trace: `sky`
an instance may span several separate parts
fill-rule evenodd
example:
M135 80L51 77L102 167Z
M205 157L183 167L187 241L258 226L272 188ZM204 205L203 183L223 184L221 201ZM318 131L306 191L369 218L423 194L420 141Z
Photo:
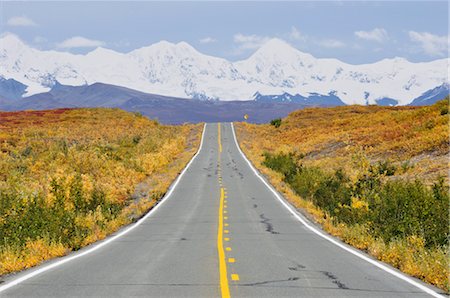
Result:
M235 61L247 58L270 38L280 38L302 51L319 58L336 58L351 64L371 63L386 58L403 57L415 63L449 57L449 5L447 1L316 1L262 2L258 1L242 2L225 1L179 2L131 2L109 1L96 2L68 1L0 1L0 34L13 33L31 46L45 50L50 49L75 53L86 53L100 46L124 53L163 40L174 42L186 41L202 53Z

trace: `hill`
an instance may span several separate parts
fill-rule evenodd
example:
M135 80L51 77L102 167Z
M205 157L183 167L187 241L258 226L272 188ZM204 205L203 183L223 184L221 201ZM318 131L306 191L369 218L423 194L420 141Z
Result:
M237 125L238 132L242 134L242 145L250 152L261 153L265 151L272 152L291 152L304 155L302 162L308 166L316 166L334 170L340 168L352 172L355 155L362 155L371 164L387 160L398 169L393 177L411 179L417 178L429 184L436 180L440 175L448 179L447 167L449 142L448 137L448 116L446 102L442 101L432 106L424 107L411 107L350 106L331 108L309 108L293 112L282 120L279 129L272 125L254 125L243 123Z
M161 198L170 184L196 151L200 142L201 125L163 126L136 113L130 113L117 109L65 109L38 111L0 112L0 240L0 274L20 270L37 264L43 260L62 255L100 239L138 218Z
M365 250L379 259L389 263L412 275L449 290L448 231L449 178L448 171L449 149L448 98L431 106L423 107L404 107L354 106L306 109L294 112L284 119L274 119L271 124L259 125L239 123L236 127L242 149L254 164L291 203L330 233L358 248Z
M114 107L133 112L139 112L153 119L157 118L163 124L179 124L186 123L240 121L246 113L250 116L250 121L256 123L264 123L275 117L283 117L295 110L305 107L321 104L313 102L285 102L281 103L273 102L245 101L211 101L169 97L145 93L122 87L100 83L84 86L69 86L57 84L48 92L38 94L24 98L6 99L2 101L0 96L0 110L12 111L33 109L40 110L60 108L93 107Z

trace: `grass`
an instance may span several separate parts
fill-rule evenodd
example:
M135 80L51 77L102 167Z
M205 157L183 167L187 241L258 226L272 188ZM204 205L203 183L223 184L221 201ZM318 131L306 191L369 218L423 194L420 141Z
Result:
M163 196L170 184L196 151L200 140L201 129L200 125L164 126L143 116L116 109L60 109L44 111L0 112L0 275L28 268L50 258L64 255L105 237L122 226L131 223L152 207Z
M420 278L449 292L448 219L449 194L448 159L449 155L448 124L448 99L427 107L404 107L352 106L333 108L315 108L296 111L280 122L280 126L239 123L236 127L242 149L254 164L293 205L304 211L310 219L320 224L328 232L413 276Z

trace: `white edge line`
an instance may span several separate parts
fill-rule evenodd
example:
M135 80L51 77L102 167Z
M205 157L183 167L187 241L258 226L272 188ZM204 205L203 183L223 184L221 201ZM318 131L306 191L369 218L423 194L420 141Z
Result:
M184 174L201 151L203 146L203 142L207 124L205 122L203 129L201 140L199 147L196 153L170 187L168 191L163 198L159 201L157 205L151 209L148 213L135 223L129 226L124 230L117 234L113 236L78 254L70 256L64 257L60 260L56 262L52 263L22 276L5 284L5 285L0 286L0 293L29 279L54 268L79 258L89 254L103 247L130 232L140 225L158 209L171 195L181 179Z
M236 136L233 123L231 123L232 130L235 143L240 153L258 178L269 188L274 195L289 212L306 227L313 232L323 238L361 259L366 261L390 274L398 278L403 280L412 285L418 288L424 292L432 296L436 297L445 298L444 296L398 272L377 261L372 259L357 251L346 246L334 239L330 236L325 234L314 227L304 219L300 217L298 213L289 205L286 202L278 193L261 175L247 158L240 148Z

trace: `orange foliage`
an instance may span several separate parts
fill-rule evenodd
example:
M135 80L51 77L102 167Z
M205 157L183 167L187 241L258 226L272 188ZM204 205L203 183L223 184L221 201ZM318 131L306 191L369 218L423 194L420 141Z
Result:
M155 205L181 170L196 151L200 141L201 125L166 126L135 113L130 113L117 109L60 109L43 111L0 112L0 239L0 274L23 269L35 265L48 258L59 256L105 237L122 226L131 222ZM46 223L39 222L40 218L30 218L29 213L44 216ZM71 220L65 229L60 228L61 219ZM135 191L139 186L139 194L135 196Z

